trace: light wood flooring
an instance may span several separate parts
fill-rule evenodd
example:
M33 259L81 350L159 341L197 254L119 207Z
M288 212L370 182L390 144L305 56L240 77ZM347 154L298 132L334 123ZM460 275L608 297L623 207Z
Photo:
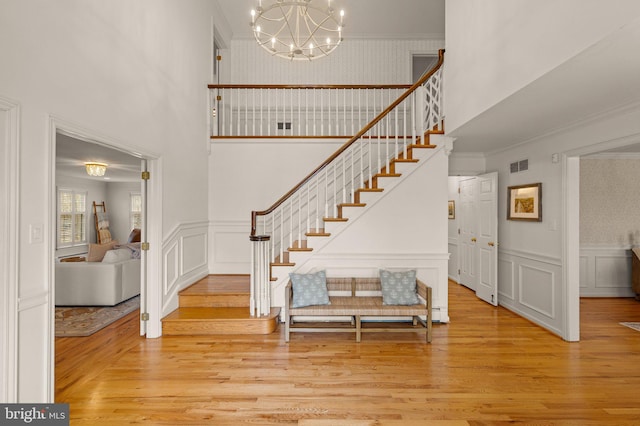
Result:
M581 304L581 343L569 343L505 309L493 307L476 299L472 291L450 282L450 324L434 324L433 343L425 345L422 333L393 333L367 334L359 345L350 334L314 333L293 335L290 344L284 343L283 326L270 335L180 336L145 339L138 336L138 313L134 313L88 338L56 338L56 402L70 402L71 425L124 424L200 425L285 424L313 426L346 425L483 425L522 424L553 425L640 425L640 332L619 325L620 320L640 322L640 303L632 299L582 299Z

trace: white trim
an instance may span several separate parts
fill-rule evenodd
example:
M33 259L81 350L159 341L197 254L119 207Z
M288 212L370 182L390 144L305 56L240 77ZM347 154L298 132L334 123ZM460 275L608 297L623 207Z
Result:
M563 227L565 231L562 238L564 273L563 299L565 304L564 308L563 329L563 338L568 341L580 341L580 335L580 266L579 221L580 213L579 209L580 189L580 158L563 156L563 207Z
M0 340L0 383L0 401L10 403L17 403L18 387L17 377L18 365L17 301L18 295L19 267L19 181L20 125L20 105L16 102L0 97L0 110L8 114L7 127L4 134L0 138L6 138L0 146L0 169L4 176L0 183L5 185L4 199L0 200L0 205L7 206L6 213L8 217L3 217L0 223L1 231L6 237L6 251L0 251L0 284L2 303L0 326L3 336Z
M561 267L562 265L562 259L534 252L515 249L506 249L500 248L499 251L500 254L515 256L532 260L539 262Z

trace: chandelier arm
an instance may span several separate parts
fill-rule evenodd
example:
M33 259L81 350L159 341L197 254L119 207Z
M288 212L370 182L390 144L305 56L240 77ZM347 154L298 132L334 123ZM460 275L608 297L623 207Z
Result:
M292 60L310 60L328 55L342 42L342 19L344 15L341 10L341 20L337 20L331 8L323 9L314 6L311 0L274 0L271 5L258 8L258 15L251 23L256 40L259 45L273 55ZM282 16L273 18L279 14ZM262 29L261 24L266 27Z

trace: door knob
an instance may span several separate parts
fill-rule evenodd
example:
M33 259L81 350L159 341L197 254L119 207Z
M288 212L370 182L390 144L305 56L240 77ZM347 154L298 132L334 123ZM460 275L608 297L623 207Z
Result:
M471 238L471 242L476 242L477 241L476 238Z
M493 242L488 242L488 245L492 247L496 246L495 245L495 243Z

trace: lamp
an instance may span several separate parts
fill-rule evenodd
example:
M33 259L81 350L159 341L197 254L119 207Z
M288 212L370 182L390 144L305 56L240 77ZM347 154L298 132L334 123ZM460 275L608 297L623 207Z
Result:
M104 176L105 172L106 172L107 164L94 162L88 162L84 164L86 169L87 174L91 176L95 176L99 177Z
M313 0L275 0L270 4L263 7L262 0L259 0L259 6L251 12L251 25L256 42L271 54L283 58L291 60L312 60L329 55L343 40L342 35L344 10L340 10L339 17L334 16L334 11L331 7L331 0L327 0L327 8L322 8L311 4Z

